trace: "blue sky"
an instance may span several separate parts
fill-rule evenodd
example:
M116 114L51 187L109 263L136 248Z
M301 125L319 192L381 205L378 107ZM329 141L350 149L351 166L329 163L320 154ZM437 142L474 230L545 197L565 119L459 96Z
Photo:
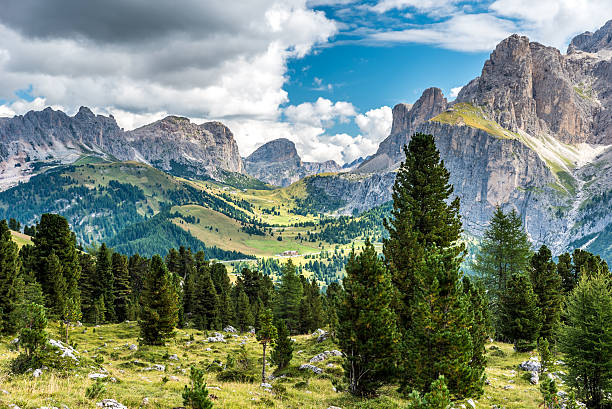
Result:
M414 102L427 87L437 86L452 100L451 92L479 75L483 64L497 43L514 32L565 51L569 40L578 33L595 30L612 18L611 0L282 0L242 0L239 7L229 7L226 0L180 0L180 8L174 0L134 0L76 1L4 0L0 18L0 116L10 116L51 107L74 115L81 105L90 107L95 113L114 116L120 126L130 130L172 114L186 116L196 122L220 120L231 128L243 157L265 142L281 137L292 139L304 159L345 162L374 153L391 128L391 108L398 102Z

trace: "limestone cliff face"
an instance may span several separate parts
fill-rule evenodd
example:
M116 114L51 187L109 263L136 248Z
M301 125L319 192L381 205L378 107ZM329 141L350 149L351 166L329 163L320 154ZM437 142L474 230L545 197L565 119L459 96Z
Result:
M612 21L594 33L586 33L573 40L566 55L553 48L531 42L525 37L514 35L501 42L484 65L481 75L463 87L455 101L448 103L439 89L427 89L414 105L398 104L393 110L393 124L391 134L380 146L376 154L360 165L353 175L341 175L316 182L345 199L346 204L339 212L350 213L355 209L362 210L389 200L394 173L403 157L401 148L416 131L435 135L436 144L451 175L451 182L461 200L461 212L466 232L475 237L481 236L496 206L517 210L522 216L528 233L536 245L547 244L557 253L576 245L589 247L591 242L601 241L606 229L612 234L612 110ZM388 185L372 187L377 183Z
M303 162L298 154L294 143L286 138L280 138L269 142L261 146L244 160L246 173L260 180L273 185L285 187L307 176L322 173L341 171L341 167L335 161L317 162Z
M4 189L28 177L39 168L59 163L66 164L72 163L85 155L92 155L111 160L134 160L149 163L161 169L180 176L203 175L213 175L218 168L238 173L244 170L236 143L230 130L219 122L211 122L199 125L194 124L185 118L169 117L146 126L127 132L121 130L112 116L94 115L90 109L82 107L72 118L63 112L47 108L42 111L31 111L24 115L11 118L0 118L0 189Z

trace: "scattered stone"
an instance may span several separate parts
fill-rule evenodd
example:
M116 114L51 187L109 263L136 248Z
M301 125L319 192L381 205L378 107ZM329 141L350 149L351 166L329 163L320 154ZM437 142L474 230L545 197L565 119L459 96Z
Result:
M322 361L330 357L335 356L342 356L341 352L337 350L333 350L329 351L325 351L317 355L310 359L309 363L314 363Z
M223 329L224 332L233 333L237 333L237 331L233 326L229 325Z
M474 409L476 408L476 405L473 399L469 399L466 401L469 406Z
M48 343L59 350L62 354L61 355L62 358L68 357L72 359L77 362L80 360L76 356L78 353L75 349L70 346L65 344L60 341L52 339L49 339Z
M536 357L532 357L527 361L525 361L520 364L519 365L519 369L532 372L535 371L539 372L541 369L541 365L538 358Z
M272 385L269 383L264 383L266 382L260 384L262 385L259 385L263 388L268 388L268 389L272 388Z
M20 407L15 404L9 404L8 407L10 409L21 409Z
M324 371L320 368L316 366L309 364L303 364L298 368L301 370L309 370L316 374L320 374Z
M209 348L209 347L204 350L206 351L212 351L212 348Z
M114 409L128 409L127 407L113 399L105 399L97 403L97 406L100 407Z
M144 397L142 401L141 406L148 406L149 404L149 399L148 397Z
M530 382L531 384L536 385L539 383L539 373L536 371L532 371L531 373Z
M249 326L248 328L248 332L251 334L255 334L255 328L253 326Z
M170 360L178 361L179 359L177 355L175 354L171 355L167 358Z
M210 337L207 338L207 341L210 342L226 342L224 335L218 332L214 332L214 336Z
M107 374L97 373L92 373L88 375L89 379L103 379L107 378L108 375Z
M42 369L39 368L39 369L34 370L32 374L33 377L36 378L40 377L42 374Z
M136 351L138 350L138 346L134 344L131 344L127 345L128 350L132 351Z
M155 364L151 367L149 367L142 369L145 371L157 371L164 372L166 368L164 365L159 364Z
M502 388L505 390L510 390L514 389L514 386L512 385L507 385Z
M10 393L6 390L2 390L1 392L4 394L8 395Z
M172 377L171 375L169 379L173 381L179 381L180 379L176 376L173 375Z
M326 409L341 409L340 407L334 406L330 406Z
M328 338L329 334L328 332L324 330L319 328L312 334L313 339L314 338L316 337L318 342L322 342L326 340Z

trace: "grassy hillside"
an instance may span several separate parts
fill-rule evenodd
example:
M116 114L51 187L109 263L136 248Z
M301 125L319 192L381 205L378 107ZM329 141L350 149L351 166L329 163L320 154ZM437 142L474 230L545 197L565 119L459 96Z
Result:
M11 231L12 237L19 247L21 247L24 245L28 244L32 244L31 237L19 232L13 231Z
M271 381L272 389L262 388L258 381L251 383L223 382L218 379L220 366L226 363L228 355L237 352L243 339L251 366L247 372L257 376L261 370L260 362L261 346L251 334L235 336L225 334L227 343L210 343L205 340L207 334L193 330L178 330L176 338L165 347L143 347L134 352L127 347L132 344L137 344L138 328L134 322L76 329L73 337L79 351L81 364L76 370L64 372L44 371L41 377L33 378L31 374L11 376L8 371L9 362L17 353L7 350L8 339L3 339L0 348L0 384L5 393L0 393L0 409L14 403L23 409L66 405L70 409L91 408L105 397L115 399L130 408L140 408L144 398L149 400L148 408L169 408L182 406L181 392L188 381L189 366L194 365L207 370L207 382L210 393L214 395L215 408L227 409L268 407L283 408L327 408L333 405L344 409L387 408L402 408L406 403L393 387L384 388L378 398L370 400L357 399L347 393L334 391L334 385L342 378L341 358L334 357L316 365L324 369L323 375L315 375L297 368L320 352L337 348L330 340L320 343L310 336L297 336L293 361L282 377ZM487 375L490 384L485 387L485 395L476 401L476 408L489 408L495 405L509 409L537 408L540 402L538 386L531 385L516 365L530 357L529 353L514 353L511 345L495 343L487 345L489 360ZM105 383L106 389L97 399L86 399L84 390L94 382L87 377L92 373L106 373ZM165 365L165 371L146 370L154 364ZM503 352L489 350L493 346L499 348ZM169 359L176 353L178 360Z

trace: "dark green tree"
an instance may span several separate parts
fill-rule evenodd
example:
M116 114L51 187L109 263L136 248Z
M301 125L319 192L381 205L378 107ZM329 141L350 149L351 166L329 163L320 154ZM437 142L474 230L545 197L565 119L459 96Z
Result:
M291 333L298 333L300 328L300 306L303 294L303 289L300 277L297 275L295 266L290 259L283 267L280 285L276 293L275 308L275 316L280 319L284 320Z
M278 320L277 318L275 325L277 329L277 335L270 358L271 362L276 366L279 371L287 367L292 359L293 353L293 341L291 340L289 331L283 320Z
M112 269L114 281L113 289L114 309L117 322L122 322L128 319L130 309L131 297L131 290L129 273L128 268L128 262L127 257L118 253L113 253L111 259Z
M140 327L140 342L145 345L164 345L165 341L174 335L174 329L178 321L178 297L171 277L161 257L157 255L152 258L149 272L144 282L144 287L141 298Z
M204 371L198 369L193 366L191 368L190 376L191 386L185 386L182 396L185 407L191 409L212 409L213 404L210 398L204 378Z
M114 305L114 280L111 255L111 251L107 247L105 243L102 243L96 255L96 273L98 290L97 295L103 296L105 307L105 318L107 322L116 322L116 317Z
M210 265L207 263L197 267L195 272L196 276L193 294L194 294L195 302L192 308L192 312L196 328L203 330L210 329L220 329L221 325L220 321L219 304L218 298L210 272Z
M81 296L81 305L83 320L88 323L97 322L94 318L94 306L96 299L100 292L99 285L96 275L95 259L88 253L82 252L79 256L79 261L81 272L79 283L79 287Z
M486 292L483 284L464 275L463 280L463 289L469 301L468 313L470 321L469 329L472 346L472 356L468 364L471 368L475 378L482 382L473 382L474 395L480 395L484 392L483 390L485 378L484 373L486 366L486 354L485 345L491 331L491 319L489 313Z
M539 336L546 339L550 342L554 342L558 331L558 327L560 320L562 296L562 281L557 271L557 266L553 260L551 251L544 244L531 258L529 273L534 292L537 298L539 307L541 311L542 323Z
M576 286L577 279L574 275L574 271L572 265L572 261L570 253L566 252L558 256L557 271L558 274L561 278L563 294L567 294Z
M371 243L367 240L363 251L358 256L353 249L346 267L346 275L343 281L345 291L343 301L340 307L337 337L339 346L345 357L344 368L351 393L360 396L371 396L393 377L397 357L399 336L396 325L396 316L391 306L394 294L390 276Z
M19 345L24 348L24 352L13 361L12 366L13 372L18 373L22 372L32 367L36 367L41 364L42 354L48 340L48 336L46 329L48 323L44 306L32 303L24 307L20 319Z
M325 324L329 327L332 337L335 337L336 330L339 324L338 313L341 304L344 297L342 286L337 282L333 282L328 285L325 295L323 299L323 306L325 318Z
M243 286L239 284L235 288L235 324L237 328L240 332L244 332L248 330L248 328L254 324L254 321L248 297L245 292Z
M11 230L19 232L21 231L21 226L20 222L13 218L10 218L8 225L8 228Z
M449 409L452 405L450 392L446 384L444 376L441 375L430 387L428 392L423 396L417 391L414 389L408 397L409 403L406 409Z
M514 210L505 214L501 208L497 207L495 212L486 231L472 267L485 284L489 298L489 308L492 314L493 324L496 334L500 333L503 324L500 320L500 296L506 292L507 283L513 273L528 273L531 251L531 245L522 225L519 215Z
M300 305L300 329L302 333L309 333L321 327L323 323L323 309L319 286L314 279L309 281L305 278L302 282L304 293Z
M60 300L70 298L76 300L80 307L80 293L79 289L80 267L75 235L71 232L66 219L56 214L43 214L40 221L36 227L36 234L32 239L34 244L27 267L33 272L37 282L39 282L45 296L45 303L53 315L60 317L64 310L64 303ZM60 276L49 274L47 268L50 262L49 258L53 252L61 265L61 279L64 283L54 283L54 279L60 279ZM56 294L56 288L65 288L65 294Z
M273 342L277 337L277 330L273 323L273 318L272 313L270 309L263 309L259 320L260 324L260 328L257 332L256 336L258 341L262 344L262 383L265 383L266 379L266 375L265 371L266 367L266 354L267 346Z
M13 313L17 304L22 296L23 282L21 275L21 261L19 257L19 252L17 244L12 240L12 236L7 225L6 220L1 220L0 223L0 330L4 333L14 333L17 328Z
M542 323L541 312L537 305L537 297L534 293L530 278L524 273L514 273L509 279L505 290L500 299L500 322L502 323L500 335L504 339L514 343L516 350L521 352L535 349Z
M600 273L595 275L583 275L578 284L566 299L566 312L567 322L562 328L559 345L568 369L568 373L565 379L566 383L576 390L578 398L586 404L588 408L601 409L610 407L610 394L612 390L612 281L609 275Z

